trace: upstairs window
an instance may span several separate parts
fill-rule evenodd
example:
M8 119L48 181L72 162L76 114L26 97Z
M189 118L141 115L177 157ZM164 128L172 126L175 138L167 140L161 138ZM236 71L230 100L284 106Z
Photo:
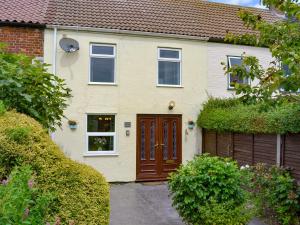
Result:
M249 84L249 79L247 78L240 78L240 77L236 75L232 75L231 72L228 77L228 88L230 89L234 89L236 83L243 84ZM228 56L228 67L231 68L235 66L236 65L241 66L242 64L242 57L238 56Z
M158 85L165 86L181 86L181 50L171 49L159 48L158 51Z
M286 76L287 77L291 75L291 72L288 66L289 65L283 64L281 62L281 67L283 71L285 77Z
M115 150L116 135L115 128L115 115L87 115L87 132L88 152L91 153L107 153L114 152Z
M288 77L292 75L292 71L290 69L288 65L281 63L280 62L280 67L283 72L283 75L286 77ZM294 89L297 89L297 84L292 81L288 82L290 83L285 83ZM291 93L295 93L299 94L300 93L300 89L299 89L295 91L289 91L290 94ZM280 90L282 92L288 92L284 87L281 87Z
M114 84L115 82L115 46L113 45L91 44L90 49L90 83L109 84Z

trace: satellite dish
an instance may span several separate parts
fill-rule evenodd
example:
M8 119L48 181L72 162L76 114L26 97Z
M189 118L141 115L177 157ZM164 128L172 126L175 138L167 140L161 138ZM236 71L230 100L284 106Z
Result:
M70 38L62 38L59 43L60 47L66 52L68 53L72 53L78 51L79 49L79 45L78 41L75 40Z

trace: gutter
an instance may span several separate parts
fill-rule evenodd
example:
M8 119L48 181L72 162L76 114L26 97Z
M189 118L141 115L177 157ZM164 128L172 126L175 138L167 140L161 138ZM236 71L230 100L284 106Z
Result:
M46 28L46 25L44 24L36 23L24 22L8 21L1 21L0 19L0 27L3 26L7 26L22 27L39 28Z
M184 35L171 34L163 33L147 32L126 30L116 29L97 28L91 27L69 26L57 25L47 25L46 28L50 28L51 29L55 28L63 30L85 31L95 32L99 32L115 34L123 34L134 35L143 36L156 37L173 38L190 40L207 41L210 39L207 37L192 36Z

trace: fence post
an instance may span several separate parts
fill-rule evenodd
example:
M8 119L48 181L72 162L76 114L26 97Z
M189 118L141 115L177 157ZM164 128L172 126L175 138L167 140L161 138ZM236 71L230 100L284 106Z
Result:
M281 135L279 134L277 134L277 142L276 157L276 165L279 166L281 165Z

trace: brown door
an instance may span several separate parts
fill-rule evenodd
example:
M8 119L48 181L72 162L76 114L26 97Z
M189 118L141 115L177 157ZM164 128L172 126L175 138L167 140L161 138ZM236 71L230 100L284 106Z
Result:
M175 171L181 163L182 154L181 147L181 115L138 115L137 118L137 180L140 181L166 180L169 173Z

